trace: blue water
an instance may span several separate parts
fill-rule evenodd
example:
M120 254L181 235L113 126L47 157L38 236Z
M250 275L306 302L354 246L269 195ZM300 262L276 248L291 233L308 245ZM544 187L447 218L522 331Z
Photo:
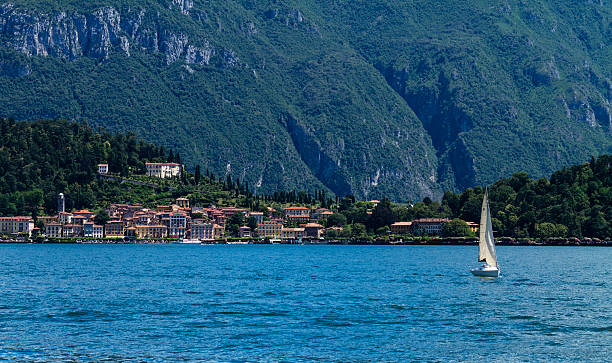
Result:
M332 246L66 245L0 245L0 359L18 360L127 361L209 360L214 361L513 361L600 361L612 356L612 249L593 247L498 247L503 277L488 281L470 276L468 269L475 265L476 246Z

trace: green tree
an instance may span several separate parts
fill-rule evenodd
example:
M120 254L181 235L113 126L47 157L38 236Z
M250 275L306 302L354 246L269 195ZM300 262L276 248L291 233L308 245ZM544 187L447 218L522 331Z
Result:
M367 238L367 230L365 225L360 223L356 223L352 225L351 230L351 237L359 239L363 239Z
M368 219L368 226L370 230L375 230L382 227L387 226L395 222L395 216L391 208L391 203L389 199L383 198L376 206L372 212Z
M194 179L196 185L198 185L200 184L201 176L200 165L196 165Z
M473 234L468 225L463 219L456 218L444 224L441 231L441 235L445 237L461 237L472 236Z
M94 218L94 223L98 224L99 225L105 225L107 221L111 218L110 217L106 209L98 209Z
M341 213L335 213L333 214L327 218L326 223L326 227L332 227L334 226L341 227L347 224L347 218Z
M556 237L557 229L554 223L545 222L544 223L540 223L535 225L535 236L541 238L545 239L547 238Z

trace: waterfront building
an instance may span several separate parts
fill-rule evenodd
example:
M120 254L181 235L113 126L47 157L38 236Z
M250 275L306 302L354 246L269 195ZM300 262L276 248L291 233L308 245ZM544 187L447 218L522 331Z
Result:
M103 238L104 236L104 226L94 224L93 227L93 233L92 237L95 238Z
M191 226L191 239L208 240L216 240L222 238L225 230L224 227L214 223L193 223Z
M59 223L54 222L50 222L45 225L45 233L46 237L51 238L58 238L62 237L62 225Z
M315 223L308 223L303 226L304 228L304 233L305 237L310 238L320 238L322 235L324 228L322 225Z
M102 175L109 174L109 168L108 164L98 164L98 173Z
M291 215L308 215L310 214L310 210L308 208L304 207L288 207L283 210L283 213L285 217Z
M94 223L92 222L85 222L81 225L83 225L83 237L85 237L89 238L93 237L93 229Z
M28 216L16 216L14 217L0 217L0 233L7 234L22 234L26 235L30 237L34 228L34 222L32 218Z
M145 239L154 238L158 239L167 237L168 233L167 227L162 225L136 225L136 237L140 239Z
M170 227L168 230L168 237L173 238L177 238L181 239L185 238L186 234L186 228L184 227Z
M390 228L391 232L395 234L410 234L412 231L412 222L396 222L392 224L391 223Z
M257 231L259 237L270 238L278 238L278 239L282 238L282 230L283 226L282 223L277 222L273 221L264 221L258 225Z
M124 236L124 222L120 220L111 220L106 223L105 228L105 236L111 238L123 238Z
M412 220L412 229L414 234L425 235L440 235L442 228L449 220L448 218L421 218L423 219Z
M140 225L146 225L150 224L153 218L152 215L146 212L137 212L133 218L134 223Z
M169 213L169 223L168 236L174 238L185 238L186 231L187 227L187 216L182 213Z
M145 163L147 171L147 175L160 178L170 178L180 176L182 169L182 164L174 163Z
M298 241L305 236L305 228L301 227L295 228L288 228L284 227L283 229L282 227L282 242L293 243L297 241Z
M94 224L93 222L85 222L83 225L83 235L84 237L93 238L103 238L104 236L104 230L103 226Z
M71 224L67 224L62 226L62 237L67 237L69 238L74 237L78 237L83 235L83 226L81 225Z
M136 227L132 226L131 226L124 229L124 233L125 237L131 237L136 238L137 236L136 231Z

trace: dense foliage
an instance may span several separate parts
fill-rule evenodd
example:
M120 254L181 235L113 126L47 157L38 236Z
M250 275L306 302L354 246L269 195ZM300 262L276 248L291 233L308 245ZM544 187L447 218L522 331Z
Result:
M16 122L9 119L0 119L0 215L37 215L41 213L55 213L57 206L57 194L61 192L67 196L67 209L96 208L104 207L112 203L143 203L150 206L169 201L182 196L188 196L198 202L216 203L220 200L230 200L239 193L233 190L245 191L242 187L232 182L219 181L209 176L196 183L193 175L187 174L176 180L162 180L145 176L145 162L162 162L171 161L180 162L180 155L140 140L133 133L121 134L111 134L101 130L95 131L86 124L63 121ZM97 163L108 163L110 172L119 177L129 177L128 181L106 180L98 177Z
M531 179L526 172L515 173L512 177L499 180L489 187L490 208L493 218L493 227L497 237L504 236L521 238L588 237L608 240L612 239L612 155L603 155L584 164L562 169L552 174L550 178ZM356 237L351 232L351 225L359 224L365 227L370 237L386 233L388 229L383 228L396 221L410 221L421 218L452 218L442 231L443 236L468 236L473 235L464 221L479 223L482 201L485 189L479 186L474 188L469 188L461 193L445 192L441 202L426 198L422 201L414 203L394 203L384 200L375 207L371 202L357 201L352 196L342 198L337 205L339 210L328 222L328 226L348 226L343 234L347 237Z
M604 155L587 163L563 169L554 173L549 179L530 179L526 173L518 173L509 178L498 181L490 187L490 201L494 228L500 236L529 237L547 238L552 237L594 237L609 240L612 236L612 156ZM483 192L483 188L473 188L460 194L446 193L443 200L443 205L447 206L451 214L466 220L478 221Z

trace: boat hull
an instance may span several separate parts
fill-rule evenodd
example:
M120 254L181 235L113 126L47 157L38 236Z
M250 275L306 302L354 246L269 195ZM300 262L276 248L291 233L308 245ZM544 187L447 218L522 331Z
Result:
M498 277L499 275L499 269L494 267L479 267L481 268L470 269L471 273L476 276L483 277Z

